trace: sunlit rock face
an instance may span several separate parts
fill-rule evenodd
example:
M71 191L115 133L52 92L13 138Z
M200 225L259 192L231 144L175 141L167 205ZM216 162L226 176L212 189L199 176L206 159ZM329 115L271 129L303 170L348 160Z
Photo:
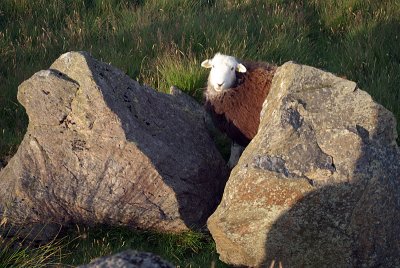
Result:
M0 208L11 223L21 224L50 222L64 225L80 223L92 225L97 224L122 225L165 232L179 232L194 227L203 227L208 217L215 209L221 197L227 174L224 161L217 150L205 126L203 108L184 94L163 94L138 83L113 66L98 61L85 52L69 52L57 59L48 70L40 71L19 86L18 99L25 108L29 118L28 130L16 154L0 173Z
M400 160L398 147L396 143L396 123L393 114L377 103L354 83L318 69L289 62L278 68L272 83L271 90L263 106L260 127L257 134L246 149L228 179L222 201L216 211L208 220L208 227L216 243L222 261L236 265L268 267L274 261L286 267L396 267L400 265Z

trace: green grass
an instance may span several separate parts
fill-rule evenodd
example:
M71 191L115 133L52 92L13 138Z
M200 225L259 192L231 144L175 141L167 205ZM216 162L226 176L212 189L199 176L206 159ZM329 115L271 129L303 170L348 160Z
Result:
M122 227L110 227L106 226L90 227L82 227L78 226L64 231L52 240L45 243L39 244L32 243L29 237L33 237L30 230L25 228L9 226L4 230L0 225L0 267L32 267L36 268L43 267L75 267L78 265L86 264L98 257L110 255L129 249L154 253L160 256L171 263L180 267L229 267L218 260L214 242L208 234L190 231L180 234L166 234L134 230Z
M400 119L400 89L400 50L399 45L400 19L400 5L398 0L373 1L355 0L321 1L290 1L280 0L260 1L162 0L136 1L88 0L84 1L14 0L2 0L0 4L0 122L0 156L13 154L21 140L27 125L27 117L16 99L17 86L35 72L46 68L62 53L72 50L88 50L95 56L120 68L132 77L162 91L166 91L172 83L177 85L200 101L207 73L198 66L201 61L219 51L245 58L268 61L281 64L289 60L318 67L339 74L357 82L361 88L367 91Z
M96 257L110 255L128 249L133 249L141 251L151 252L160 256L175 265L182 267L210 267L214 264L214 267L229 267L218 260L218 256L215 249L215 245L210 236L205 234L190 231L182 234L161 234L152 232L140 231L133 231L129 229L120 227L104 227L87 228L81 227L69 232L70 237L77 238L68 244L67 257L63 259L63 263L68 265L75 266L81 264L88 263Z
M338 74L358 83L359 87L370 93L374 99L393 112L399 121L400 113L400 0L373 1L369 0L314 0L308 1L290 0L240 0L135 0L68 0L0 0L0 160L14 154L26 130L28 119L23 108L16 99L18 85L38 71L47 68L62 53L73 50L86 50L91 52L95 57L120 68L130 76L161 91L166 91L173 83L200 101L208 73L199 66L201 61L219 51L242 58L267 61L280 64L290 60L324 69ZM158 240L157 235L130 232L128 242L133 248L143 244L140 239ZM104 245L104 251L84 247L83 242L75 250L90 257L115 250ZM148 242L149 250L167 254L177 240L172 239L172 244L165 248L153 243ZM111 240L127 232L117 229L116 231L106 230ZM208 252L207 263L214 255L209 242L200 244ZM169 257L174 263L185 263L186 254L174 253L181 262Z
M56 238L43 244L35 244L32 240L45 230L36 230L40 232L33 234L31 230L26 230L20 227L16 227L5 225L3 220L0 226L0 267L28 267L37 268L60 264L63 259L67 257L65 248L68 246L67 238Z

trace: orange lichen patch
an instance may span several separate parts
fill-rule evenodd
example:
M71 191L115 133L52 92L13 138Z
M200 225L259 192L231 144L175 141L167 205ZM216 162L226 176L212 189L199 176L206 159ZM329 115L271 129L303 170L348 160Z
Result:
M277 206L293 206L314 188L305 180L299 179L289 179L267 178L261 178L247 178L246 181L252 181L252 183L244 183L241 185L245 188L241 190L240 195L237 200L241 200L243 202L247 202L251 201L260 206L268 206L272 205Z

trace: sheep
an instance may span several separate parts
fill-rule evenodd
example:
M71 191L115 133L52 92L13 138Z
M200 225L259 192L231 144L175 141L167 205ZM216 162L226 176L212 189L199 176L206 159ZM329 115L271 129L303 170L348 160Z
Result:
M263 62L240 62L234 57L217 53L212 59L208 59L202 62L201 66L205 68L211 68L205 93L205 109L209 112L216 127L223 132L232 140L231 155L227 165L232 168L236 165L243 150L257 133L260 121L260 114L263 103L269 92L272 80L277 67L273 65Z

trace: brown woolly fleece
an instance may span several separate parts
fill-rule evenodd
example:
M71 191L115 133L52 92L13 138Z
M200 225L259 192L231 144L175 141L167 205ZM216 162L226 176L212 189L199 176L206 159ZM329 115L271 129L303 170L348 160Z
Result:
M243 64L247 69L246 73L236 73L237 77L236 85L230 89L226 89L221 92L217 92L208 85L205 95L206 98L205 105L206 110L211 114L214 124L223 132L227 134L232 140L242 146L247 146L250 141L257 133L260 121L260 114L262 105L270 90L272 79L277 67L266 63L258 62L244 62Z

